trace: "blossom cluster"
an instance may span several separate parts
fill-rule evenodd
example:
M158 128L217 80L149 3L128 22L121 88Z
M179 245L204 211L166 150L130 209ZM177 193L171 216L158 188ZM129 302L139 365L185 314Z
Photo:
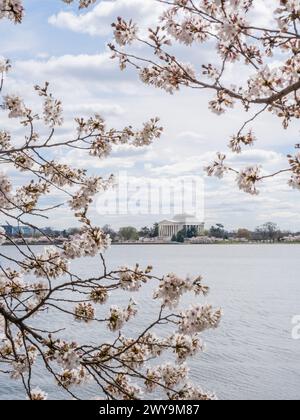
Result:
M212 111L216 114L219 115L223 114L226 110L228 108L233 108L233 104L234 104L231 96L224 90L220 90L217 94L216 98L211 101L210 100L209 106Z
M218 327L221 319L222 314L220 310L214 311L211 305L207 305L203 306L194 306L190 309L181 313L182 319L180 323L180 331L184 334L191 334L191 335L205 331L205 330Z
M126 267L122 267L120 270L120 274L119 278L120 284L121 289L128 291L134 292L139 290L142 286L143 283L147 283L149 279L149 275L152 271L152 267L148 266L145 271L141 270L138 263L134 269L130 269Z
M87 120L76 118L78 135L81 137L87 137L87 135L92 135L93 137L91 144L90 155L105 159L111 152L114 145L123 145L128 144L137 147L149 146L154 140L160 138L163 131L162 127L158 125L159 121L159 118L153 118L144 124L142 129L134 131L131 126L127 127L120 131L112 129L107 130L105 122L98 113L94 117Z
M1 274L0 279L0 292L1 296L6 297L11 297L16 298L20 296L23 292L26 286L25 281L24 283L23 273L12 270L7 270L6 269L5 274Z
M195 78L195 73L194 68L190 65L182 63L172 63L163 67L159 66L155 66L145 67L141 69L139 74L140 78L145 84L157 87L163 89L167 92L171 94L179 90L181 84L188 86Z
M90 376L88 372L82 367L80 367L76 369L67 369L63 370L57 375L58 385L66 389L68 389L75 386L79 386L85 383L89 380Z
M11 20L16 23L20 23L22 20L24 12L23 4L22 0L0 0L0 19L3 18L7 18Z
M52 183L56 185L61 188L67 186L72 186L75 182L75 184L84 180L84 178L86 171L79 169L74 169L67 165L58 163L54 161L50 161L40 166L40 170L41 174L47 178Z
M22 172L24 172L33 168L35 163L34 160L33 156L29 153L23 152L17 152L12 155L14 160L14 166Z
M141 388L137 385L133 384L129 377L122 373L117 374L114 380L114 383L109 384L106 388L106 391L116 399L129 400L138 400L141 398L142 392Z
M35 182L33 180L28 184L23 186L17 189L16 194L13 200L14 206L21 210L25 213L29 213L35 209L38 202L41 197L49 192L49 184L42 180ZM18 167L18 163L15 165ZM22 169L25 167L23 165Z
M24 11L23 0L0 0L0 19L5 18L9 19L15 23L21 23L24 16ZM86 8L95 3L97 0L78 0L80 10L81 9ZM64 3L69 4L74 3L74 0L62 0Z
M198 294L203 293L201 294L205 295L209 292L208 288L202 285L202 279L201 277L194 280L190 278L183 279L174 274L169 274L163 278L158 289L154 295L154 299L162 299L162 304L170 309L173 309L177 307L179 303L182 296L183 295L188 292L194 291L194 293Z
M0 133L0 144L1 150L6 150L10 148L11 142L11 137L9 132L7 131L1 130Z
M216 395L211 393L204 392L201 388L198 388L188 384L187 384L181 389L180 389L178 393L174 395L171 399L174 400L178 400L197 401L216 401L217 399Z
M80 210L85 208L90 205L93 201L94 196L98 193L106 190L114 184L114 177L112 176L107 180L102 179L104 178L98 177L92 177L86 178L83 184L80 188L72 198L69 203L71 210Z
M21 98L17 96L13 95L7 95L4 99L4 109L7 109L9 112L9 118L21 118L26 116L28 111L25 106Z
M67 273L69 268L69 263L67 259L63 257L58 249L53 246L45 248L44 253L35 255L35 258L29 258L25 259L23 264L27 273L32 273L38 278L49 278L55 279Z
M208 176L214 176L220 179L224 177L224 173L225 174L229 171L229 167L225 165L226 155L219 153L217 155L217 159L210 165L204 168Z
M9 206L12 201L12 184L9 178L4 173L0 172L0 206L1 208L5 208L9 207Z
M42 401L47 400L48 396L47 394L38 387L35 387L31 392L30 399L33 401Z
M218 178L223 178L224 174L230 172L236 174L236 181L238 186L240 190L245 192L251 195L258 195L259 191L257 187L258 185L264 178L262 175L262 170L260 166L256 165L247 167L239 171L237 171L229 166L225 164L226 156L218 152L217 159L210 165L204 168L209 176L214 176ZM251 133L247 136L241 136L232 138L231 144L231 148L235 151L239 153L240 152L241 144L250 145L253 143L254 139ZM294 180L297 178L293 178Z
M74 236L64 243L64 250L63 255L67 258L72 260L77 258L89 256L93 257L109 248L111 244L111 240L109 235L103 233L100 228L92 228L87 229L81 233Z
M147 374L147 379L145 385L147 386L148 390L152 392L157 386L157 384L163 382L166 387L170 388L175 386L179 384L186 379L188 373L188 369L186 365L175 366L171 364L167 363L167 364L160 366L156 368L152 368L148 369Z
M127 22L123 20L123 19L119 17L117 21L117 22L112 25L114 29L115 29L114 34L116 41L120 46L124 46L130 44L136 39L137 35L137 25L135 24L131 21Z
M48 92L49 83L46 83L44 87L37 85L35 86L35 90L38 92L39 96L44 97L44 109L43 114L45 125L46 125L52 128L62 125L63 121L62 112L63 112L62 108L62 104L60 100L53 98L52 94Z
M91 5L95 3L97 1L95 0L79 0L79 7L80 9L87 8ZM73 1L78 1L76 0L61 0L65 3L70 4L75 2Z
M0 245L2 245L6 240L6 233L4 229L5 228L0 227Z
M300 17L300 6L299 1L295 0L280 0L280 5L281 6L276 9L275 13L277 16L277 20L279 28L284 32L289 30L289 26L292 24L296 24L299 21Z
M76 320L81 322L82 321L86 323L88 323L94 320L95 316L95 313L94 308L92 304L83 302L78 304L75 309L75 318Z
M105 304L107 301L109 297L109 295L107 289L104 287L98 286L100 287L97 287L93 288L90 294L90 299L91 299L93 303L100 304Z
M5 319L1 314L0 316L0 340L1 340L6 336L4 335L5 329Z
M116 306L112 306L110 310L110 313L108 321L108 328L112 331L116 331L121 330L125 323L126 323L131 319L137 314L136 304L135 301L131 300L128 305L126 309L122 309Z
M237 178L237 182L240 189L241 190L252 195L256 195L260 194L257 188L257 184L261 179L261 169L258 165L253 167L248 167L244 169L238 174Z
M176 333L167 340L167 344L168 344L175 350L173 350L177 357L180 362L186 361L186 359L195 355L200 351L203 351L204 347L202 342L197 335L188 335Z
M167 32L171 37L182 43L186 45L191 45L195 42L199 42L201 43L207 40L208 36L209 27L209 23L203 19L198 19L197 17L190 15L184 15L183 19L178 22L175 20L176 16L176 8L165 11L162 17L162 21Z
M0 56L0 73L2 73L3 74L8 72L11 68L11 64L9 60L4 58Z
M289 163L292 170L292 176L290 180L289 181L289 185L293 188L298 190L299 188L300 190L300 153L299 153L295 156L288 156L289 160Z
M256 140L256 139L252 131L250 131L245 135L238 134L237 136L233 136L231 139L229 146L232 151L237 153L241 153L242 151L242 145L249 146L253 146Z

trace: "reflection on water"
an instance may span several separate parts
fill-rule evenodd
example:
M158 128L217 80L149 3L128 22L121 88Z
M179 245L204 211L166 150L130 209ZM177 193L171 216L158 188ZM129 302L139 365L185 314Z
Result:
M299 257L300 246L270 245L266 246L246 245L233 246L115 246L106 254L109 265L114 268L126 264L132 265L138 262L142 265L153 264L156 273L161 274L169 272L194 275L202 274L211 288L211 295L206 299L217 307L222 306L224 313L223 321L220 328L205 335L207 346L206 352L191 361L191 379L208 390L215 391L221 399L300 399L300 341L291 340L292 317L300 313L300 281L299 277L300 261ZM139 304L142 315L128 326L131 335L155 318L157 308L150 299L154 285L147 285L142 292L134 296ZM75 322L69 321L69 338L84 340L87 333L89 341L96 343L109 337L109 333L99 325L94 328L92 333ZM0 399L23 398L23 391L19 384L0 374ZM80 274L95 274L101 265L97 259L86 259L74 263L74 269ZM57 398L61 396L50 378L41 371L36 379L51 396ZM48 323L60 328L65 324L62 315L45 315L43 317L43 324ZM120 305L128 303L128 295L119 294L110 301ZM85 388L82 395L87 398L95 393L89 388ZM13 248L6 248L6 252L13 253Z

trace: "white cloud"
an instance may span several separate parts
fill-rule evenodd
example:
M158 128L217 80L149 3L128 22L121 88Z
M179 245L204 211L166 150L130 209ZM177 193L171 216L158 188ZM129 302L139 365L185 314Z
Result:
M230 165L238 165L238 167L251 165L256 164L263 165L266 169L270 168L270 169L274 168L278 165L287 165L286 157L282 154L271 150L259 149L247 149L249 150L244 150L242 154L238 154L230 153L228 155L228 161Z
M152 23L159 14L161 7L158 2L153 2L153 0L113 0L115 1L108 0L106 1L101 1L91 10L77 15L71 12L61 12L56 15L52 15L49 19L49 23L57 27L70 30L74 32L84 33L93 36L106 36L112 33L112 30L110 24L119 16L127 18L131 18L145 25Z
M95 73L101 71L109 71L114 67L111 59L110 58L110 54L105 52L105 53L94 55L80 54L82 55L65 55L57 57L51 57L45 60L38 60L34 59L30 60L25 60L16 62L16 70L24 73L30 74L32 78L39 78L40 74L46 75L52 75L68 77L84 77L85 72L88 71L89 79Z
M74 113L80 115L86 116L90 116L95 114L99 114L104 117L111 116L119 116L123 115L125 111L122 107L117 104L104 104L100 102L95 101L95 102L80 104L70 104L64 107L64 111L74 115Z

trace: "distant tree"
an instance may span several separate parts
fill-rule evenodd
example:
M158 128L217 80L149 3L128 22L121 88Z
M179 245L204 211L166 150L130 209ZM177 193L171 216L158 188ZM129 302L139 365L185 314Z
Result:
M284 231L280 231L278 240L281 242L283 239L283 238L291 236L299 236L300 234L295 232L291 232L291 231L286 230Z
M291 232L287 231L283 231L279 230L277 234L277 241L280 242L284 239L283 238L287 237L287 236L291 235Z
M260 241L264 240L263 235L260 228L256 228L255 231L252 232L252 240L256 241Z
M177 242L177 235L173 234L175 235L173 235L171 240L173 241L171 242Z
M255 234L256 240L259 240L270 241L274 242L278 240L282 237L282 233L277 225L277 224L270 222L263 224L262 226L257 228Z
M212 226L209 233L209 236L222 239L228 239L228 232L225 231L224 225L220 224L215 225L217 226Z
M104 225L102 229L103 233L105 233L105 234L110 236L111 240L114 242L116 239L118 235L116 231L109 225Z
M120 229L119 234L120 238L126 241L134 240L138 240L139 239L139 235L137 229L133 227L129 226L130 227L124 227Z
M150 237L153 238L157 238L159 235L159 224L157 223L155 223L152 228L151 230Z
M183 243L185 242L186 234L185 230L182 230L178 232L176 238L176 242Z
M196 227L192 227L192 228L187 229L185 233L186 233L186 238L190 238L188 239L194 238L198 236L198 231Z
M67 231L68 236L74 236L80 233L80 228L69 228Z
M236 238L242 239L244 238L250 240L252 236L251 230L250 232L248 229L241 228L237 231L236 236Z
M143 227L139 232L139 236L143 238L147 238L151 237L151 230L147 227Z

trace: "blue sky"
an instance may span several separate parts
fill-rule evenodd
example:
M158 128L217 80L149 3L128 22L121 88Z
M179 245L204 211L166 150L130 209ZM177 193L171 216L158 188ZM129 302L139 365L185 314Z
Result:
M25 0L26 16L23 25L16 26L2 20L0 24L0 54L12 58L14 69L7 81L7 90L21 95L33 106L39 106L38 100L31 89L34 84L49 81L55 95L63 99L65 114L65 127L57 134L63 137L72 134L74 117L99 112L105 117L109 125L119 128L131 124L140 128L143 122L154 116L160 116L165 129L163 138L150 147L137 150L119 147L108 160L100 162L74 152L55 157L75 166L88 166L91 172L106 175L126 169L133 178L146 180L165 179L183 176L204 176L203 166L213 158L216 151L225 151L228 140L244 121L245 115L239 107L221 117L216 117L206 107L211 94L184 90L172 97L163 92L143 86L134 71L120 72L117 63L111 60L106 45L111 39L111 24L119 15L133 18L145 27L154 21L159 11L154 8L154 0L124 0L98 1L95 7L79 12L76 8L64 4L58 0ZM261 195L253 198L237 190L234 179L228 178L222 181L205 178L206 225L220 222L231 228L242 226L252 228L270 220L277 222L284 228L300 230L299 193L287 187L287 178L283 177L266 183L261 189ZM299 129L295 123L285 132L274 116L266 115L258 121L255 131L259 140L255 147L240 156L229 156L236 166L241 167L256 163L263 164L267 172L287 166L285 155L293 150L291 146L299 141ZM111 223L116 226L131 224L139 226L161 219L159 215L110 218L101 216L94 209L93 216L98 224ZM61 210L47 224L63 227L75 224L70 215ZM196 64L200 69L203 52L179 48L178 52L188 61L196 56L200 60ZM267 2L262 2L261 15L267 14ZM233 69L231 76L233 80L242 75ZM204 57L212 52L205 50ZM9 123L1 120L4 125Z

